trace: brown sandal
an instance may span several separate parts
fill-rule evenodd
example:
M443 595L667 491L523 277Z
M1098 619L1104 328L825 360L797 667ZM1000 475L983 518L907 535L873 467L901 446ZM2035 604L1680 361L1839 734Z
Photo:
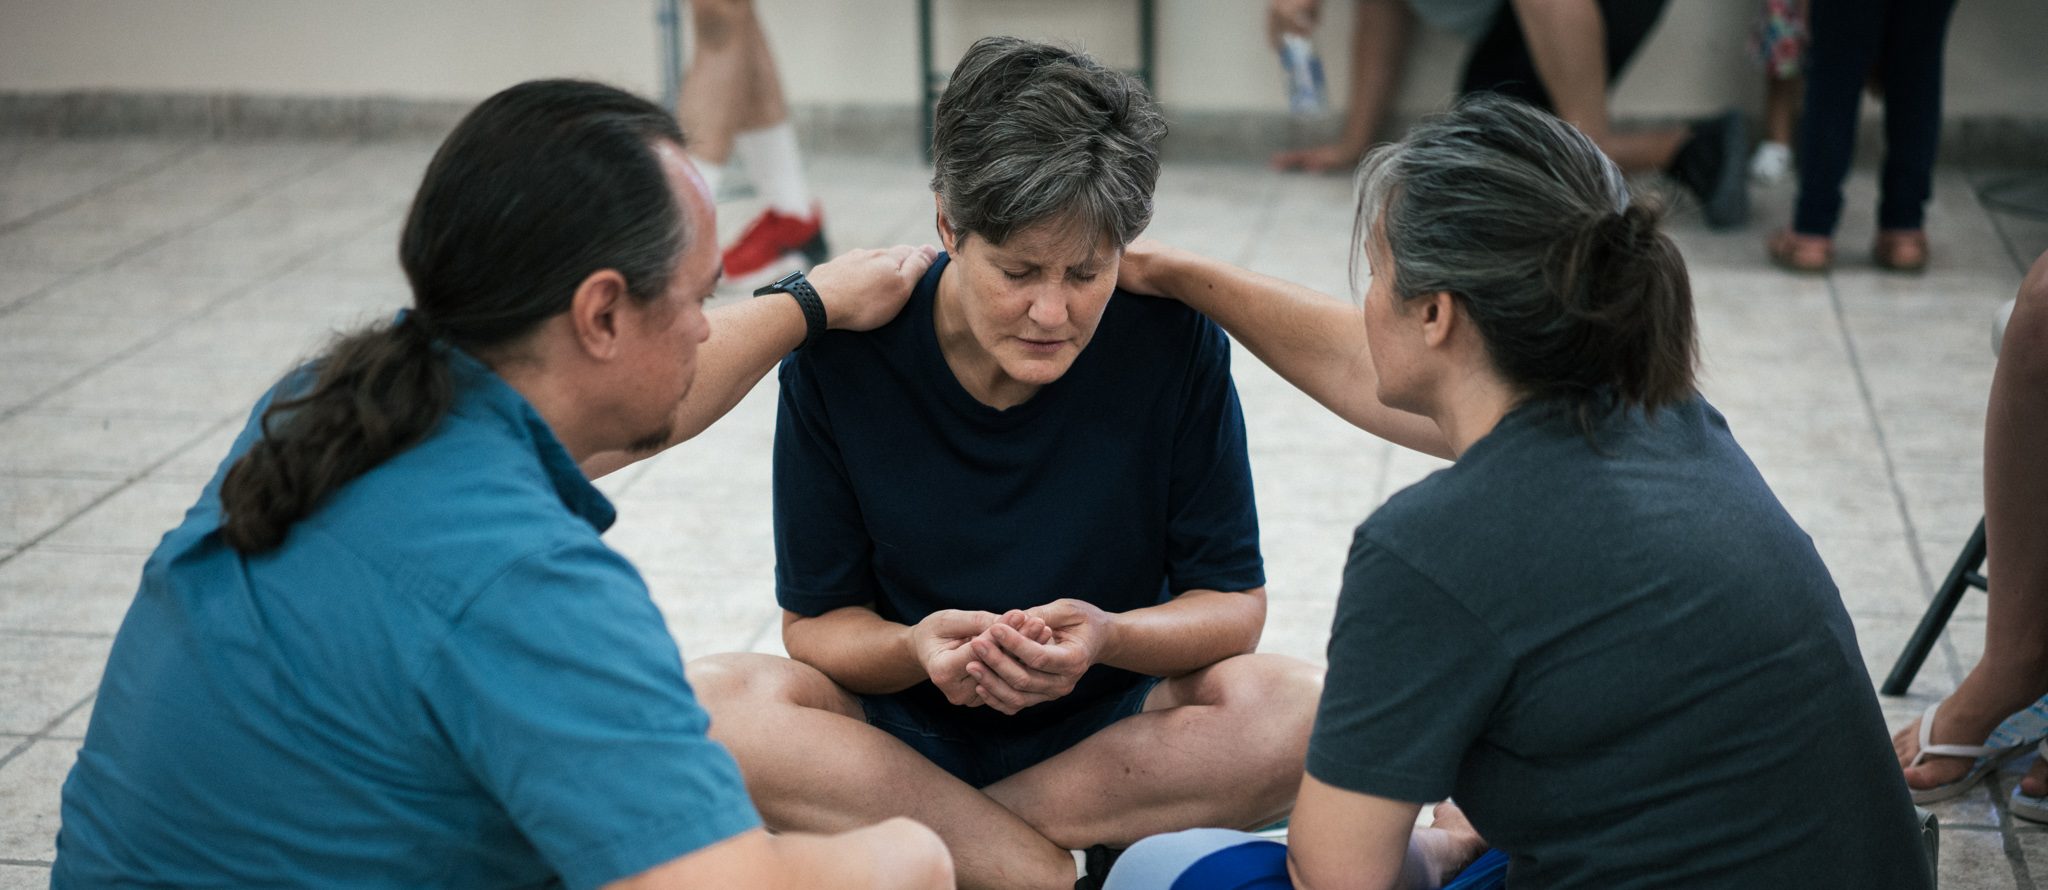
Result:
M1832 263L1832 240L1826 237L1798 234L1788 228L1779 230L1770 237L1767 243L1767 249L1773 262L1781 268L1800 273L1820 273L1828 270Z
M1880 230L1873 247L1873 261L1880 267L1894 272L1917 273L1925 271L1929 257L1928 242L1924 230Z

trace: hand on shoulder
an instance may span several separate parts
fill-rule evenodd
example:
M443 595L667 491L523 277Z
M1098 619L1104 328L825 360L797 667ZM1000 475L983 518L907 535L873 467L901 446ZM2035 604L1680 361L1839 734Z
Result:
M816 267L806 276L825 305L828 324L831 329L859 331L871 330L889 322L899 313L916 285L935 260L938 251L930 245L898 245L883 249L857 249Z

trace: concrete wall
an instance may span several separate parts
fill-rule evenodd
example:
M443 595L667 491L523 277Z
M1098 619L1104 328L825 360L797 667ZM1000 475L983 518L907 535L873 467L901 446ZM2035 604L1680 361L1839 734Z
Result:
M0 0L0 93L38 93L83 90L284 96L385 96L403 99L474 100L519 79L553 74L597 77L652 94L660 88L654 0ZM910 106L917 100L915 0L757 0L794 104L820 106ZM1759 74L1747 59L1745 42L1756 0L1673 0L1659 30L1615 95L1619 117L1668 117L1760 102ZM1275 109L1282 104L1278 65L1262 39L1262 0L1159 0L1159 96L1170 109L1201 112ZM1964 0L1955 14L1948 55L1948 115L2048 119L2048 0ZM941 61L949 62L975 35L1006 32L1075 41L1111 63L1134 61L1134 5L1118 0L936 0ZM1463 57L1462 43L1447 34L1420 34L1400 108L1412 112L1436 107L1449 96ZM1339 96L1347 52L1350 3L1328 0L1327 21L1318 39Z

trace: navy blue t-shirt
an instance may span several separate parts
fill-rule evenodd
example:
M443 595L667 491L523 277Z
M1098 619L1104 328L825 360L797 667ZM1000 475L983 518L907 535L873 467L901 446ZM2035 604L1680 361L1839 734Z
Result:
M1004 612L1076 597L1113 613L1154 606L1187 589L1244 590L1264 585L1242 413L1229 372L1229 341L1213 323L1177 302L1116 291L1094 336L1067 373L1021 404L1002 411L978 402L959 383L940 352L933 317L938 283L949 261L941 254L895 320L869 333L831 332L783 361L774 458L774 506L777 598L783 608L807 616L869 603L889 620L911 624L942 608ZM940 719L982 728L1047 726L1090 702L1131 689L1140 678L1127 671L1097 665L1067 697L1007 717L990 708L953 707L929 681L906 690L907 702Z

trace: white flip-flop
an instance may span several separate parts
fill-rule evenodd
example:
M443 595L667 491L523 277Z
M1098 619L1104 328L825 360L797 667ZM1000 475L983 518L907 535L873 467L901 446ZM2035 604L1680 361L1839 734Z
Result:
M1974 759L1969 771L1959 779L1929 788L1909 788L1913 803L1922 805L1952 799L1967 792L1986 776L2008 761L2025 752L2029 746L2025 741L2003 746L1993 745L1931 744L1931 727L1940 704L1936 701L1923 713L1918 731L1919 753L1908 765L1909 769L1920 764L1929 756L1944 756ZM2002 733L1995 729L1989 742L1999 739Z
M2013 816L2037 823L2048 823L2048 796L2037 797L2025 794L2016 782L2008 804L2008 809ZM2043 741L2038 749L2042 758L2048 761L2048 741Z

